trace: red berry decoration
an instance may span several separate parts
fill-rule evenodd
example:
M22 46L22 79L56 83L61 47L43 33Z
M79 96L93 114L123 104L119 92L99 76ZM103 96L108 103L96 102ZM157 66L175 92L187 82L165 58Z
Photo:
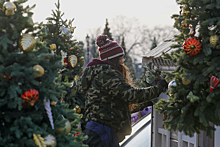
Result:
M80 134L82 133L80 132L76 132L75 137L79 135Z
M64 65L69 66L70 66L70 64L67 59L67 57L65 57L63 63L64 61Z
M25 92L22 96L23 100L24 98L27 104L28 102L32 107L36 102L37 100L38 102L39 96L39 92L38 91L34 89L29 89L31 90L25 91Z
M193 56L199 53L200 51L201 45L200 41L199 41L195 38L193 37L188 38L186 41L185 41L183 45L183 49L187 55L192 55Z

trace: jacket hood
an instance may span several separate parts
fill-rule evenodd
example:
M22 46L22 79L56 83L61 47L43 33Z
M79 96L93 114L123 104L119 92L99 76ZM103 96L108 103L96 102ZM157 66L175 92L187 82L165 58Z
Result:
M110 64L109 62L97 59L93 59L87 66L87 68L85 68L83 72L81 81L81 85L84 91L87 91L91 85L95 77L97 76L104 71L110 69L115 68L111 66L111 62Z

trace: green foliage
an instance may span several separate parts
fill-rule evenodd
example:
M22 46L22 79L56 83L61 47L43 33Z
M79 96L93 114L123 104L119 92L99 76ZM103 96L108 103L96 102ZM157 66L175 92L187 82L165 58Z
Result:
M179 48L178 50L168 55L165 55L165 58L179 65L173 73L166 75L167 80L175 79L177 86L171 88L169 92L170 97L169 101L160 100L156 105L156 109L161 113L166 112L167 118L164 122L164 128L182 131L191 137L195 132L198 133L202 130L206 131L208 136L212 138L212 131L215 129L212 124L219 126L220 124L220 119L219 115L220 109L219 107L220 103L220 95L219 88L214 89L212 92L209 92L211 75L219 78L220 52L217 50L220 50L219 42L218 40L216 48L210 43L210 36L215 34L219 36L220 22L219 14L220 12L219 1L213 1L205 0L201 1L193 0L183 0L178 2L179 5L183 6L182 11L178 14L173 15L172 18L175 19L174 27L180 31L180 34L175 36L175 40L178 44L171 47ZM201 51L197 55L193 56L186 55L182 49L182 44L190 37L189 34L190 30L189 27L183 28L182 24L184 20L188 27L191 23L193 29L197 32L195 37L202 43ZM184 85L182 81L183 77L192 81L188 85Z
M160 79L163 79L163 75L160 70L156 69L157 70L152 69L151 65L153 64L150 62L145 66L143 67L144 69L140 78L141 82L140 80L140 87L147 87L156 85L156 82ZM156 80L157 78L158 80Z
M84 105L81 101L83 100L79 97L75 97L71 96L71 89L73 89L78 83L78 79L77 79L79 75L82 71L82 67L84 64L84 51L82 46L78 45L78 43L73 37L74 30L75 28L71 26L74 20L74 19L68 21L63 19L64 14L60 10L60 4L59 0L56 6L56 10L52 10L52 17L47 18L48 22L47 23L44 27L45 32L46 33L42 34L42 39L46 42L48 47L52 44L56 44L56 48L57 49L49 51L57 55L62 56L62 60L61 61L63 65L59 70L61 81L60 79L61 84L63 81L66 93L64 95L60 96L60 98L62 97L66 103L68 103L70 108L73 109L77 105L79 105L83 109ZM63 61L69 62L68 60L70 56L76 56L77 58L77 63L75 67L73 67L69 64L68 64Z
M59 79L58 76L59 69L63 67L61 63L61 55L52 55L46 42L41 42L42 38L41 38L44 33L42 29L42 24L35 23L35 24L27 26L27 20L31 19L33 12L28 12L34 8L28 6L24 8L23 4L27 0L19 0L14 2L17 8L14 16L6 16L4 11L0 11L0 90L0 147L37 147L33 138L33 134L39 134L43 137L49 134L53 135L56 139L58 147L61 146L69 147L76 146L86 146L81 142L86 139L83 135L74 136L77 132L81 132L81 130L77 129L81 116L73 110L68 109L69 106L64 103L60 103L58 99L65 91L64 87L55 84L55 81ZM32 51L23 51L22 49L20 40L23 34L31 34L35 37L36 45ZM39 92L38 99L31 105L22 98L23 93L33 88ZM71 121L71 132L67 135L61 134L59 135L54 132L60 125L64 125L63 117ZM45 109L44 102L45 99L57 102L57 105L50 105L52 115L53 123L49 120L48 115ZM38 78L33 74L37 72L32 68L36 65L41 65L44 70L44 74ZM0 0L0 7L2 7L4 2ZM54 124L54 129L52 128L52 124Z

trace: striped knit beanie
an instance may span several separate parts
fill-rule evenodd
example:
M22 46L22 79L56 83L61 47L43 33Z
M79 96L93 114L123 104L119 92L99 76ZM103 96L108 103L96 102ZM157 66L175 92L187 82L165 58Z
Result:
M105 60L112 59L117 57L124 56L124 52L123 48L119 45L118 44L118 43L114 41L108 40L108 36L106 35L99 35L96 39L96 44L99 48L98 47L99 54L99 58L100 56L101 60Z

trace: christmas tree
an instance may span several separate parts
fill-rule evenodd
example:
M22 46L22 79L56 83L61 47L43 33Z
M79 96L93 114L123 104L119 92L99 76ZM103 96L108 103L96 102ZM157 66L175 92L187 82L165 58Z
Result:
M164 122L164 128L182 131L187 135L192 136L195 132L200 134L200 130L204 130L210 138L211 137L214 129L213 125L220 126L220 91L218 87L220 53L219 51L220 47L218 38L219 38L220 21L219 17L220 9L220 1L210 1L202 0L204 1L192 0L176 1L180 6L180 10L179 14L174 14L172 17L175 21L174 27L178 29L181 33L175 36L175 41L179 44L171 46L178 49L170 55L165 55L165 58L170 60L179 65L173 73L167 75L167 80L175 79L176 85L171 87L169 93L170 97L169 101L161 100L157 103L156 108L160 113L167 113L167 118Z
M139 82L140 87L147 87L156 85L159 80L164 79L164 75L162 73L159 69L152 69L152 62L148 62L150 63L147 63L147 65L143 66L144 70L142 73L141 77L140 78Z
M98 47L95 43L96 38L91 38L91 42L92 46L91 47L92 53L92 57L95 58L99 58L99 56Z
M106 19L106 25L105 23L104 33L102 33L106 35L110 38L109 39L113 41L112 34L110 32L110 28L108 27L109 23L108 24L108 19Z
M78 42L74 39L73 34L76 27L72 27L72 22L73 24L74 19L68 21L63 19L64 14L60 10L60 4L59 0L56 6L56 11L52 10L52 17L47 18L48 22L46 25L46 36L43 37L43 40L47 42L48 46L50 46L52 52L56 55L62 56L62 60L61 61L63 65L63 66L60 70L60 77L62 82L65 82L65 85L63 85L65 88L66 94L62 95L62 99L67 103L69 104L69 108L74 108L77 106L84 107L84 100L77 96L72 94L73 93L71 92L76 93L75 88L72 88L79 84L79 74L83 71L82 67L84 64L84 51L82 46L78 44Z
M81 142L85 139L79 129L76 129L81 116L74 111L67 108L67 106L57 100L63 92L62 88L55 84L58 76L58 71L62 66L61 61L61 56L49 53L50 50L44 42L37 36L44 33L41 32L42 24L33 23L32 17L33 13L31 11L35 6L29 7L30 6L23 7L23 4L28 0L20 0L12 2L0 0L0 6L3 11L0 11L0 60L1 64L0 69L0 114L0 147L26 147L49 146L63 146L67 147L78 146L86 146Z

